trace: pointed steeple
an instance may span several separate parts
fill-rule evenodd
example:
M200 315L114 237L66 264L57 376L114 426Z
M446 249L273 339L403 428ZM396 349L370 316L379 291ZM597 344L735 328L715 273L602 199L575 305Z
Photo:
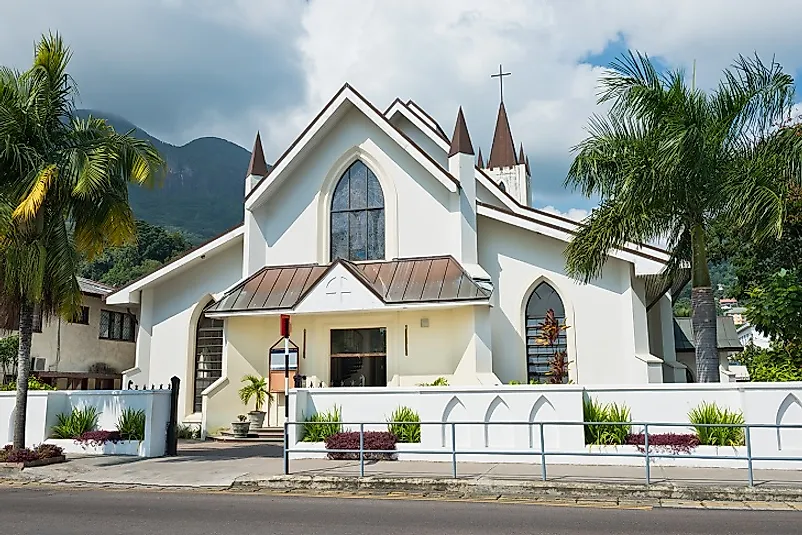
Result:
M503 101L500 104L488 166L488 168L511 167L516 165L516 156L508 118L506 110Z
M524 151L523 144L521 141L517 163L519 164L523 164L525 163L525 159L526 157Z
M459 153L473 155L474 152L468 131L462 108L460 106L458 113L450 148L448 155L450 157Z
M478 149L478 153L477 166L481 169L485 168L484 167L484 164L481 148Z
M527 175L529 175L531 176L529 160L528 156L526 156L525 159L525 168Z
M265 177L268 173L268 168L266 163L259 132L257 130L257 133L250 161L246 176L254 176Z

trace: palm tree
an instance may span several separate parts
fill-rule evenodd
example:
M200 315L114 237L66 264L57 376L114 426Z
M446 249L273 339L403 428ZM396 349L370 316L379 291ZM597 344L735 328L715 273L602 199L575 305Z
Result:
M74 85L67 71L71 53L58 34L44 36L36 45L33 66L23 73L0 68L0 225L0 300L5 325L17 323L20 340L18 356L16 410L13 448L25 446L25 420L33 317L35 309L46 317L55 313L69 319L80 309L81 297L76 277L79 260L84 256L90 258L108 246L119 245L134 238L135 224L128 200L128 184L152 185L165 169L164 161L150 143L117 133L103 120L94 118L80 119L74 115Z
M719 381L715 307L708 265L707 247L712 223L724 221L747 241L780 235L789 183L801 183L802 141L793 128L777 127L790 117L794 93L794 81L776 61L765 65L758 56L751 58L739 57L714 90L707 92L686 83L683 71L660 72L646 55L630 53L615 61L600 83L599 102L610 106L607 116L594 116L589 123L589 136L573 149L577 154L565 181L587 196L599 195L601 201L566 249L566 268L569 274L584 282L601 274L608 251L629 242L644 243L664 238L671 256L664 275L677 278L682 267L691 266L693 328L695 337L698 382Z

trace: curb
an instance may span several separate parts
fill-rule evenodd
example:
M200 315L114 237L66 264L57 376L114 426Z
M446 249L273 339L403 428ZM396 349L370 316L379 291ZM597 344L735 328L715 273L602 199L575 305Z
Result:
M661 502L665 500L695 502L792 502L802 504L802 488L681 486L661 483L650 486L622 484L575 483L510 480L485 478L473 479L457 479L357 477L307 476L276 476L257 480L238 479L231 485L232 490L259 490L277 492L296 492L378 494L402 494L450 497L458 497L466 499L522 499L598 501L621 503L636 501Z

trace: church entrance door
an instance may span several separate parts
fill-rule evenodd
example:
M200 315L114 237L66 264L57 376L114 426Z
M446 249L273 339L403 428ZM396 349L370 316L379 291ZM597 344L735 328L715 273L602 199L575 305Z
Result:
M331 329L330 373L331 379L330 383L331 387L387 386L387 379L386 328L341 329Z

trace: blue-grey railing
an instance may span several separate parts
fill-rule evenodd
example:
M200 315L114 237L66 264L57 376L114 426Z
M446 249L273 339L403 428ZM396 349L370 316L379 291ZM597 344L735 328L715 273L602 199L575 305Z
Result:
M410 425L410 422L338 422L344 431L350 426L357 426L360 437L359 449L328 449L324 450L290 445L296 441L290 439L290 430L303 425L326 425L326 423L292 421L284 423L284 474L290 475L290 455L294 453L337 453L358 455L360 477L365 477L365 454L446 455L451 455L452 477L458 478L458 455L485 455L539 457L541 466L541 480L547 481L547 457L569 456L586 457L617 457L640 458L644 460L646 486L651 485L651 464L654 459L671 458L745 461L748 475L748 486L754 486L754 462L802 462L802 456L753 456L751 429L775 429L778 433L782 429L802 429L802 425L768 424L701 424L646 422L489 422L482 421L440 422L415 422L421 426L437 426L450 428L450 448L397 450L364 450L365 427L381 427L386 431L388 424ZM649 430L659 428L694 428L698 427L709 428L724 427L729 428L736 427L744 429L744 444L747 456L727 455L704 455L691 453L663 453L650 451ZM545 427L583 426L609 426L622 425L643 429L644 443L636 452L611 452L587 450L579 451L547 451L545 447ZM491 448L471 449L457 449L457 426L495 426L526 426L531 434L532 428L539 428L539 449L496 450Z

